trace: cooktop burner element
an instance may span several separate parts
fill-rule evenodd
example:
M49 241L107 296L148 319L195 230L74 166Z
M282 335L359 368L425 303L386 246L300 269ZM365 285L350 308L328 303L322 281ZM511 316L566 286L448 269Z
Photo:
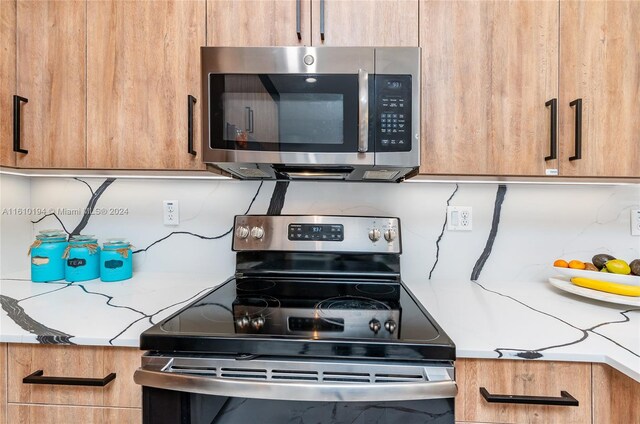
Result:
M343 310L347 309L370 310L387 310L391 309L388 305L376 300L362 297L347 296L343 297L336 297L323 300L318 303L315 307L318 311L323 312L327 310L333 310L338 309Z

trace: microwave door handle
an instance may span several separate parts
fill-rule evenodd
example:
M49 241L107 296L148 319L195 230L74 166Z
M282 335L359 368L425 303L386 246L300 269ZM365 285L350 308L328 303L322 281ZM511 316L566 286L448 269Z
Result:
M360 68L358 72L359 86L359 129L358 152L363 153L368 152L368 136L369 124L368 120L369 116L368 99L368 94L369 90L368 83L368 72Z

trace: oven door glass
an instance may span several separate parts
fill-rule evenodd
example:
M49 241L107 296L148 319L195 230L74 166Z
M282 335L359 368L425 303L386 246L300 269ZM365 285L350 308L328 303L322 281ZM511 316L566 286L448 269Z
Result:
M351 423L358 424L454 424L454 398L422 400L382 402L325 402L269 400L204 395L143 387L143 424L236 424L240 423L285 424L312 423L335 424Z
M359 78L357 74L209 74L209 145L214 149L264 151L311 152L344 152L353 153L358 151L358 132L361 115L359 93Z

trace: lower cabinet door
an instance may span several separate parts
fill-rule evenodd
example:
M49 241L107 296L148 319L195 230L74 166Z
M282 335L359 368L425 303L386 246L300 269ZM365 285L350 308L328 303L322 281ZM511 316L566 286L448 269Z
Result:
M62 423L69 424L102 424L107 422L104 419L104 412L102 408L83 407L48 405L34 405L8 404L8 422L14 424L58 424Z
M565 424L590 424L592 416L591 363L578 363L518 360L487 360L465 359L456 361L457 380L461 394L458 399L456 419L463 422L538 424L560 423ZM548 405L563 398L568 400L568 395L560 395L565 392L578 401L578 406L560 405ZM550 404L517 403L534 401L539 397L548 398L539 400ZM502 397L507 403L489 402L485 396L492 400ZM480 388L484 388L484 396Z
M8 409L8 422L14 424L140 424L142 421L142 416L141 409L133 408L105 408L74 406L46 405L9 404Z

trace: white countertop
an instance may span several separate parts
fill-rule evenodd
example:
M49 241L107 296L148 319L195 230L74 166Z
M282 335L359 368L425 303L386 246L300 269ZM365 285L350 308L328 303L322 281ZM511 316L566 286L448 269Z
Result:
M515 283L430 280L406 282L410 289L456 344L458 357L556 360L605 363L640 382L640 309L591 300L560 291L544 281ZM103 283L98 280L79 283L31 283L24 274L0 280L0 295L2 299L2 313L0 317L0 342L29 343L70 343L84 345L138 346L140 333L175 312L210 289L226 280L227 276L137 273L132 280L114 283Z

